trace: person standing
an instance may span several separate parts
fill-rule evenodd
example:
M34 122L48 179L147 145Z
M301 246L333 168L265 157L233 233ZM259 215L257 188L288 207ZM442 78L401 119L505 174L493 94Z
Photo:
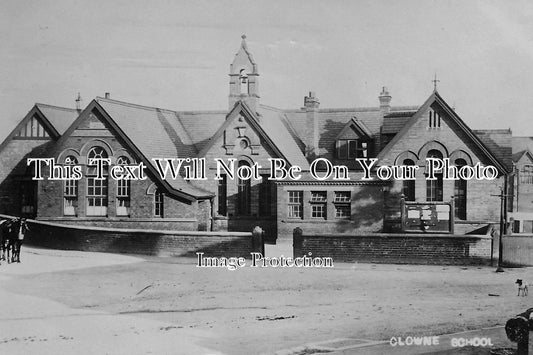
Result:
M0 265L2 260L6 260L6 255L5 255L7 247L6 248L7 242L7 220L1 220L0 223Z

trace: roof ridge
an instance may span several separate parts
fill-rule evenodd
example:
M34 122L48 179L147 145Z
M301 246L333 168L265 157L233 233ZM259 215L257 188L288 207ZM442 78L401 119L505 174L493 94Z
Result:
M35 103L36 106L44 106L50 108L62 110L71 111L73 111L71 112L78 111L74 108L70 108L58 106L48 104L40 103Z
M355 111L359 112L376 111L380 110L380 106L363 106L361 107L355 107L333 108L319 108L317 112L351 112ZM268 109L283 113L305 112L305 108L295 108L283 109L268 105L264 104L260 104L260 108ZM390 112L407 111L416 111L421 107L412 105L410 106L391 106Z
M136 108L154 111L158 110L163 111L165 111L171 113L177 113L177 111L151 106L142 105L129 102L122 101L114 99L105 98L97 96L96 99L99 103L101 101L111 103L118 104L129 107L134 107Z
M477 132L492 132L507 133L511 133L511 130L509 129L472 129L472 131Z
M159 107L142 105L134 103L118 100L113 99L109 99L97 96L95 100L99 101L118 104L125 106L131 107L148 110L157 110L178 115L183 114L197 114L216 113L225 114L229 111L225 110L200 110L196 111L190 110L185 110L181 111L162 108Z

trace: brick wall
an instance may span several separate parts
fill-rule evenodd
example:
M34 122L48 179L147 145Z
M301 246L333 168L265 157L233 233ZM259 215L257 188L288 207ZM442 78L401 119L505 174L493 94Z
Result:
M377 165L393 165L398 156L403 152L410 151L416 154L423 153L422 149L426 143L434 141L444 147L444 158L449 157L452 152L460 150L468 154L471 158L474 165L479 162L484 166L492 164L460 127L449 118L441 119L441 128L437 129L428 128L429 111L427 111L412 125L407 133L383 156ZM482 221L493 221L499 219L499 211L500 201L498 195L503 181L502 177L492 181L480 180L470 180L467 184L467 220ZM415 193L416 201L426 201L426 179L424 174L426 157L424 153L417 163L420 167L416 174ZM391 208L391 215L399 211L399 199L402 187L402 181L394 181L391 187L391 201L387 203ZM443 183L443 201L449 201L454 194L454 181L450 180Z
M0 153L0 213L19 214L21 210L20 201L20 185L19 180L26 173L27 169L26 159L31 155L37 155L49 145L50 139L21 139L17 138L9 141Z
M323 234L373 232L381 232L383 227L383 186L378 184L355 183L351 184L322 184L310 182L306 184L292 183L281 183L277 185L278 202L277 211L277 221L278 239L291 239L294 228L299 227L311 233ZM351 191L350 207L351 213L349 219L336 219L334 197L336 191ZM288 218L288 191L303 191L303 219ZM311 191L327 191L326 213L326 218L313 218L311 211Z
M464 236L454 235L427 235L405 234L373 234L349 235L336 234L308 235L304 233L301 237L296 233L294 237L294 257L301 256L311 253L313 257L332 257L335 262L359 262L382 263L417 264L442 264L446 265L491 264L491 246L492 240L491 236L477 235Z
M107 152L113 165L120 156L125 156L135 163L140 163L140 158L127 148L121 137L114 133L112 129L103 123L99 117L99 113L95 110L71 135L60 141L47 153L62 165L66 156L73 155L82 167L83 178L78 181L78 203L75 216L65 216L63 208L64 203L63 198L64 182L45 179L39 182L38 195L38 208L37 215L39 219L66 224L76 224L118 228L166 229L181 230L207 230L211 229L210 222L211 206L209 201L202 202L200 207L197 201L191 202L168 195L164 195L164 218L154 216L154 195L156 178L146 169L147 180L131 181L129 216L117 216L117 181L108 177L107 215L103 217L88 216L86 211L87 201L87 153L94 146L103 147ZM97 129L91 129L91 124L96 125Z
M513 266L533 266L533 234L522 234L520 235L510 235L504 236L502 241L503 247L502 251L503 255L503 261L504 265Z
M253 236L251 232L204 232L170 231L155 231L130 229L124 230L89 227L67 226L44 222L29 221L30 230L24 242L29 245L56 249L139 254L163 256L189 256L196 257L196 252L202 252L207 256L241 257L249 257L251 252L261 252L263 247L262 241L258 235Z

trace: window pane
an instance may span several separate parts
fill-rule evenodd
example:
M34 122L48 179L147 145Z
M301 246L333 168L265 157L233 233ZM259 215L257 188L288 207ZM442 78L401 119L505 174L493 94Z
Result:
M339 140L338 143L338 158L343 159L349 158L348 157L348 142L345 140Z

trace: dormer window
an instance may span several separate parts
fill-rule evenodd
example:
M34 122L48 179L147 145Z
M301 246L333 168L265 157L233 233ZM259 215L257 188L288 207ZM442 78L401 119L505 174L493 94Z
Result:
M429 112L429 118L428 127L431 128L440 128L441 126L441 117L439 113L435 111L431 110Z
M368 141L352 139L338 139L337 142L337 157L340 159L344 159L367 158L368 156L368 149L369 145Z

